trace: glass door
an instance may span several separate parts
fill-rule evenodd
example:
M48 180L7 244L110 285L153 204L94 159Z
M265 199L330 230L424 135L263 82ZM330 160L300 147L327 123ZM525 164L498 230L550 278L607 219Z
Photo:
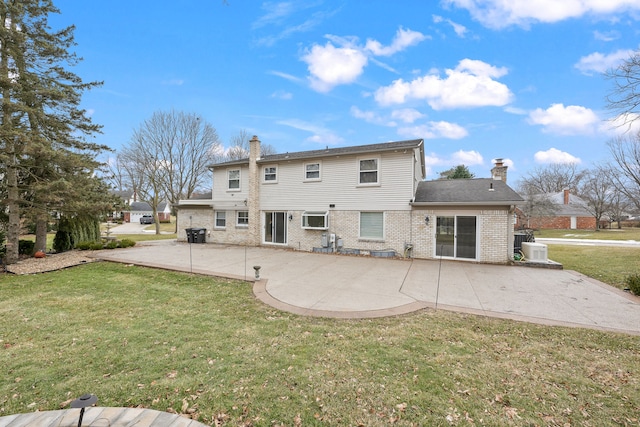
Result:
M477 220L475 216L438 216L437 218L435 242L436 246L436 256L471 259L476 259L477 227Z
M271 243L286 244L287 234L286 212L265 212L265 220L264 239L265 243Z

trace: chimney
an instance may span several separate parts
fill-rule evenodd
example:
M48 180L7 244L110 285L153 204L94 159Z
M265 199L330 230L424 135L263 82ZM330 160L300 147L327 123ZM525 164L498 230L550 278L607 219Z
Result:
M570 200L570 196L569 189L565 189L563 190L564 200L564 205L568 205Z
M494 166L491 170L491 175L494 180L502 180L505 184L507 181L507 170L508 166L504 165L503 158L498 158L494 160Z
M249 219L249 245L258 246L261 240L260 230L260 170L257 162L260 157L260 141L255 134L250 141L249 164L249 186L248 191L247 204Z

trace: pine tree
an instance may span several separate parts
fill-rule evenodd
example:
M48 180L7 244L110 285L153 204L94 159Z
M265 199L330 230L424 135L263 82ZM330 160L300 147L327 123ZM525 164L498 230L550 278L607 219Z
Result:
M46 227L51 211L68 211L71 206L82 209L88 209L87 201L95 201L95 195L88 197L88 190L96 186L94 172L99 166L94 157L107 148L85 140L100 129L79 106L82 92L101 83L83 83L81 78L66 69L77 64L78 58L69 50L74 46L73 25L55 32L48 24L48 15L60 12L50 0L2 0L0 6L0 53L0 87L2 95L0 114L0 160L5 163L5 173L2 179L6 198L3 202L8 212L7 235L7 263L17 260L21 218L25 213L37 223L36 249L42 249L46 241ZM80 205L76 197L85 197Z

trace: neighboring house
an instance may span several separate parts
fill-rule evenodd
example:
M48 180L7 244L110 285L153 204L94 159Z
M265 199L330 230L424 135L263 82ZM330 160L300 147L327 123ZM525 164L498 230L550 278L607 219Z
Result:
M519 212L518 217L518 228L545 229L596 229L596 220L593 214L588 210L586 201L577 196L570 193L570 190L566 189L560 192L531 196L535 198L544 198L550 206L548 214L530 214L528 218L524 213Z
M255 136L250 142L250 158L211 165L213 184L211 199L180 200L178 220L179 240L186 240L186 227L207 228L207 242L256 246L270 246L309 251L355 253L387 256L391 254L421 258L441 257L503 264L512 258L513 250L513 213L515 204L523 202L521 198L506 185L506 168L500 161L492 171L495 178L425 182L424 140L414 140L270 155L259 158L260 142Z
M139 223L140 219L143 215L153 215L152 207L146 202L132 202L130 205L130 210L123 212L124 216L124 221L127 222ZM165 201L159 203L157 208L158 216L158 221L162 222L166 221L170 221L171 208L169 203Z

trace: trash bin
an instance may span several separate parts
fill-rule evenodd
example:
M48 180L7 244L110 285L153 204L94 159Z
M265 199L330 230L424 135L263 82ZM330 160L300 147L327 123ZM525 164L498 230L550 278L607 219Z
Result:
M185 229L188 243L194 243L193 234L193 228L187 228Z
M206 243L206 228L192 228L193 243Z

